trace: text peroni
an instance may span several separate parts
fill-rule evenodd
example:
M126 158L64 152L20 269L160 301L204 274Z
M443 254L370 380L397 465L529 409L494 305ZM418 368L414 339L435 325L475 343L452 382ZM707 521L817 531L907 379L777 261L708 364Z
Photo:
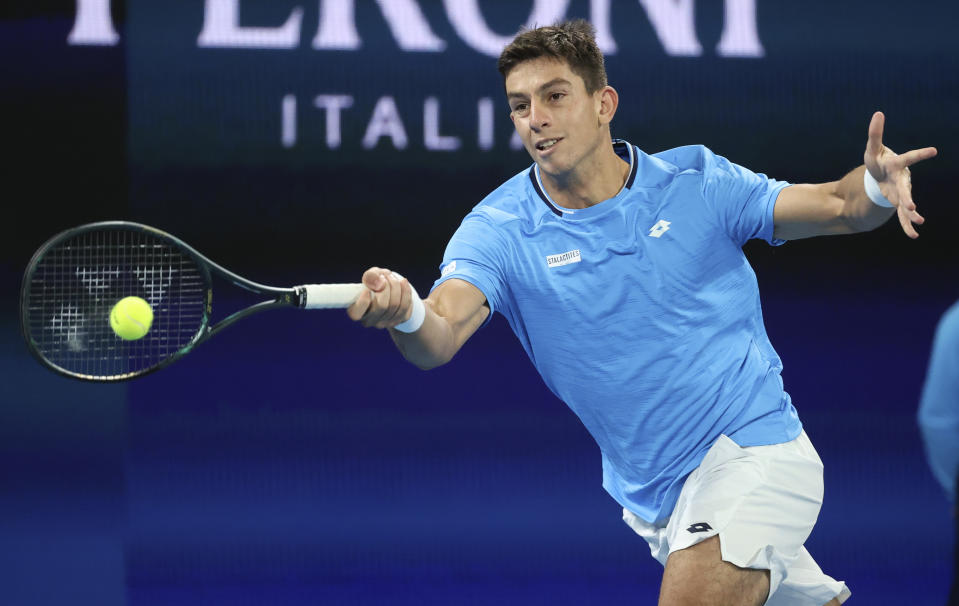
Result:
M304 43L304 7L297 5L291 8L282 25L264 26L240 25L240 0L205 0L203 15L196 14L198 22L202 22L196 45L203 48L296 49ZM617 11L642 9L667 55L674 56L700 56L704 52L695 29L695 0L636 0L639 6L617 3ZM449 43L437 35L424 14L418 0L375 0L397 46L405 52L443 53ZM720 57L761 57L765 53L758 34L756 0L724 0L723 30L714 52ZM310 44L316 50L354 51L363 47L363 38L356 25L354 0L319 0L318 23ZM502 35L491 30L481 11L481 0L443 0L444 15L461 41L476 52L496 57L513 35ZM77 0L76 18L66 41L72 45L115 45L121 40L111 17L111 0ZM604 54L615 55L619 50L612 33L613 0L589 0L589 19L596 28L597 42ZM526 17L524 26L528 27L557 22L567 18L569 0L534 0L532 9ZM517 25L524 16L517 14Z

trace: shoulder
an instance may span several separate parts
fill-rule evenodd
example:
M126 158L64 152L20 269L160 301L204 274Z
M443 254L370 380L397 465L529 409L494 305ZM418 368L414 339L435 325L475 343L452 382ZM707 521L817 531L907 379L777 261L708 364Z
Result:
M532 190L529 177L529 169L525 169L505 182L479 202L464 219L464 223L471 221L483 221L495 227L505 227L527 223L535 220L537 214L541 212L532 198Z
M665 150L649 156L660 163L664 168L668 168L676 172L688 171L701 173L716 167L717 164L726 160L703 145L688 145Z
M690 145L670 149L651 154L640 154L640 163L637 180L640 187L647 188L664 189L671 186L691 187L705 196L710 188L733 179L742 178L739 173L741 169L702 145Z
M778 195L779 190L789 183L768 179L765 174L755 172L743 166L733 162L702 145L694 145L667 150L654 156L667 163L681 174L694 175L701 186L703 194L707 197L730 194L738 198L748 191L769 189Z
M644 157L639 171L643 176L643 185L649 186L651 180L653 187L675 182L680 183L690 178L701 187L707 186L708 182L729 177L738 177L741 169L703 145L689 145L661 151Z

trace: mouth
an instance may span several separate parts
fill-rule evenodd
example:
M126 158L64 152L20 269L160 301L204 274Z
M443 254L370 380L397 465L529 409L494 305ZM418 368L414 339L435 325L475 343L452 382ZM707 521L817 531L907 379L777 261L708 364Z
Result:
M562 140L561 138L554 138L552 139L547 139L540 141L535 144L536 149L542 152L547 151L553 148L558 142Z

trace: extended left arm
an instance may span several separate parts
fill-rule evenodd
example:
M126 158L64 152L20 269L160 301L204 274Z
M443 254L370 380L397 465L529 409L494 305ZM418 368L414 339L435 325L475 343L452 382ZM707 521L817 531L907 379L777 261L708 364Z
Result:
M846 234L871 230L885 223L893 214L897 214L903 230L911 239L919 237L913 224L921 225L925 220L916 210L916 206L912 198L909 166L936 155L937 149L930 147L915 150L899 155L881 143L885 118L881 112L875 112L870 123L864 159L865 164L854 170L838 181L820 184L801 184L789 186L779 193L774 211L774 238L790 240L822 235ZM870 199L865 190L864 180L867 169L877 183L882 195L891 206L884 206Z

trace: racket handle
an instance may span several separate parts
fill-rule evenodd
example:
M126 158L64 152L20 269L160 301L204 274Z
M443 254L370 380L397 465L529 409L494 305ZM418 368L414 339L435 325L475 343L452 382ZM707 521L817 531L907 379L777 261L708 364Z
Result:
M362 284L309 284L295 287L303 294L300 307L306 309L328 309L349 307L357 298L366 287Z

